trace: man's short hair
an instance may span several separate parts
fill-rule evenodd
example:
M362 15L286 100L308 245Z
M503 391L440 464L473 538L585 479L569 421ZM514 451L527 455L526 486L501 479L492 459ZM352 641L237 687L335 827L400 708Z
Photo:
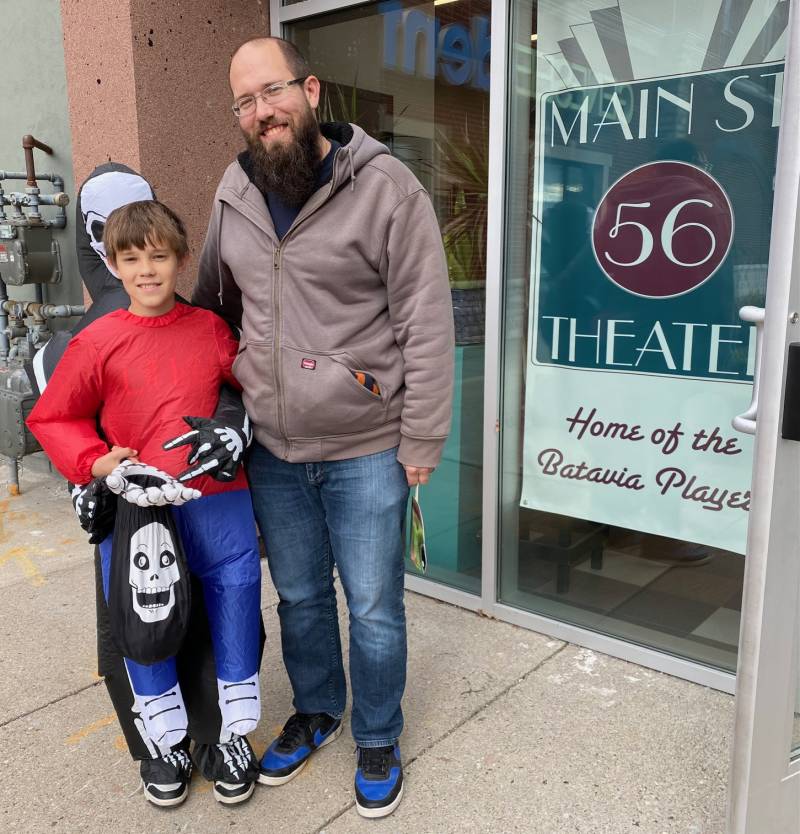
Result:
M272 41L278 46L291 73L293 78L306 77L313 74L310 65L305 57L294 43L282 38L270 36L255 36L247 39L240 44L232 54L228 69L230 75L230 66L233 59L243 47L251 43Z
M188 240L184 224L178 216L168 207L156 200L132 202L115 210L109 215L104 228L103 239L107 258L114 262L119 252L133 248L144 249L148 243L152 246L161 245L173 251L179 261L189 254Z

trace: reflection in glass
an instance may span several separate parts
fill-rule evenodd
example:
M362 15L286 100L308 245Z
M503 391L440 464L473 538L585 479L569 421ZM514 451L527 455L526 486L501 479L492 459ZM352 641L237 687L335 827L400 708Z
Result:
M480 592L483 406L483 360L486 254L486 216L488 173L488 115L490 36L490 0L460 0L456 3L436 4L396 0L333 13L289 25L289 36L307 56L322 84L320 120L354 122L380 141L412 170L431 196L441 226L450 277L456 332L456 385L452 428L441 463L428 485L421 488L419 498L426 525L427 577L474 593ZM407 570L416 572L409 560Z

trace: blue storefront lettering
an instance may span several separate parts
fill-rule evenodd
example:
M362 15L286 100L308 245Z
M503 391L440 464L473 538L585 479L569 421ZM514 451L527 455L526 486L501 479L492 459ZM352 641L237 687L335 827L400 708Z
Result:
M442 26L436 18L419 9L404 9L397 0L391 0L380 5L379 9L384 18L383 63L386 68L434 79L438 71L446 82L454 86L468 85L487 92L489 88L489 63L491 50L489 20L486 16L473 16L468 27L461 23L453 23ZM421 73L417 72L419 54L421 54Z

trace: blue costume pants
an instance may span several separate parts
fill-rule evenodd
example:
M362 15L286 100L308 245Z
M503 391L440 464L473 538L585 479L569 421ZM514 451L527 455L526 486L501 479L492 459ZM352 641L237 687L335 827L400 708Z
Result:
M220 740L224 741L232 734L244 734L254 729L260 710L258 680L261 617L260 606L260 569L258 543L250 496L246 489L207 496L170 509L183 545L189 570L201 583L213 644L223 728ZM146 667L127 658L125 665L149 735L159 747L173 746L185 735L185 712L178 684L176 662L173 657ZM100 546L104 593L107 601L112 553L112 539L110 535ZM150 723L145 716L147 710L155 719Z

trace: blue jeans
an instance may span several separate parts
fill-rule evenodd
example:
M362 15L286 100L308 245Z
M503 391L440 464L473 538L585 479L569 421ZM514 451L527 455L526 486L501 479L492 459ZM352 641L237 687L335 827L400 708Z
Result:
M248 470L254 509L265 544L271 575L279 596L283 658L293 689L295 710L304 713L324 712L339 718L345 710L346 690L333 578L334 563L348 604L350 629L350 679L352 690L352 732L357 745L372 747L394 744L403 728L401 701L405 686L407 649L404 598L403 531L409 490L402 465L396 459L397 448L362 457L318 463L286 463L254 441Z

